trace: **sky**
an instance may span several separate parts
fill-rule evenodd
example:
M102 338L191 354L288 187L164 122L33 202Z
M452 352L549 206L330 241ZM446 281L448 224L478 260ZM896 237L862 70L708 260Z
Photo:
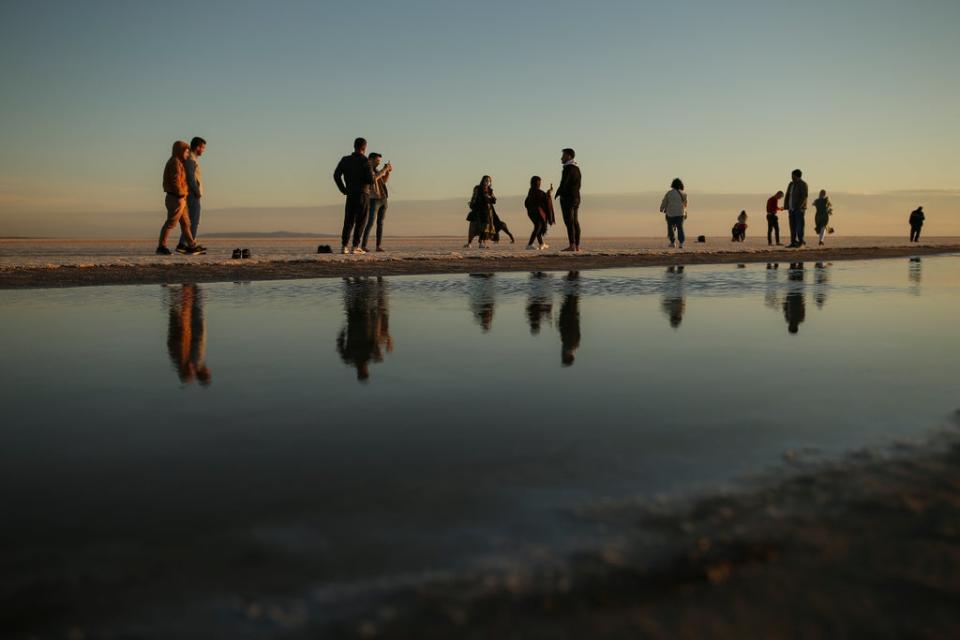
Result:
M853 194L956 192L960 142L960 3L955 0L807 2L461 2L402 1L354 3L280 2L78 2L5 0L0 6L0 116L0 236L13 229L56 234L56 222L72 212L98 215L107 227L113 214L151 211L150 227L162 222L161 174L173 141L200 135L210 143L202 162L206 185L205 208L326 206L342 201L330 175L357 135L395 164L391 193L393 200L466 199L482 174L491 174L499 194L523 194L533 173L558 183L560 148L574 147L583 172L584 216L591 195L665 191L673 177L682 176L692 200L699 194L771 193L786 186L791 169L802 168L811 187ZM943 212L960 232L959 211Z

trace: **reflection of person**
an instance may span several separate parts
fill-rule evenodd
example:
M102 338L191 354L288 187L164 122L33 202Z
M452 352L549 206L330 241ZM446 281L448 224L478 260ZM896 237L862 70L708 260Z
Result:
M559 198L561 207L562 217L567 230L568 240L568 247L562 251L580 251L581 230L578 216L579 214L581 182L581 171L575 159L575 151L571 148L562 149L561 161L563 166L561 180L554 197Z
M687 214L687 197L684 191L684 185L680 178L675 178L671 184L671 189L665 195L660 206L660 212L664 213L667 226L668 236L671 248L676 247L679 240L679 248L683 248L685 238L683 224ZM676 239L674 234L676 228Z
M468 234L468 241L465 248L470 246L474 237L478 238L478 248L487 248L487 241L493 241L497 233L496 221L494 205L497 201L492 188L492 177L484 175L479 184L475 186L469 205L470 211L468 218L470 224Z
M166 220L160 231L156 253L162 255L170 255L171 251L167 248L166 243L169 234L179 223L184 240L189 244L183 252L192 255L203 253L202 249L196 245L190 229L190 221L187 203L188 187L184 162L188 158L190 151L186 141L176 141L172 147L172 153L164 168L162 184L165 194Z
M526 248L543 250L549 248L543 241L543 236L547 231L548 225L555 224L555 216L551 197L553 185L545 192L541 189L542 180L538 175L530 178L530 188L524 203L529 218L533 225L533 230ZM534 240L537 240L537 247L534 247Z
M363 250L367 251L369 238L374 222L376 222L376 252L382 252L382 238L384 221L388 204L388 182L393 169L392 164L388 163L382 168L378 168L382 155L378 153L371 153L368 158L373 175L374 181L370 188L370 204L366 224L363 232L362 243Z
M779 263L766 263L766 279L764 299L764 303L768 308L775 309L779 307L779 294L778 275Z
M818 236L819 245L824 245L824 237L827 232L830 218L833 214L832 205L827 195L825 190L820 190L818 198L814 201L815 213L815 230Z
M802 180L802 173L801 169L795 169L791 175L791 181L788 186L785 197L785 207L788 211L791 240L790 247L799 247L804 245L805 212L807 207L808 195L808 188L806 182Z
M668 316L671 328L677 329L681 324L685 310L684 273L684 266L669 266L666 270L664 282L664 295L661 304L662 311Z
M567 283L558 318L558 323L562 346L561 359L562 366L570 366L574 363L576 351L580 344L579 281L579 272L571 270L566 277Z
M817 262L815 265L815 290L814 299L819 310L824 306L827 296L827 290L829 286L829 274L828 267L831 266L830 263Z
M341 253L365 254L360 244L369 208L369 190L374 181L373 173L366 155L367 141L363 138L356 138L354 142L354 152L341 158L332 176L340 192L346 196L343 227L341 237ZM352 232L352 249L348 249Z
M206 141L200 137L193 137L190 143L190 153L184 162L186 177L188 188L187 205L190 222L191 236L197 242L201 211L201 201L203 194L203 187L202 174L198 160L205 151ZM186 236L181 235L176 251L180 253L187 253L189 246Z
M552 308L553 300L550 277L542 272L535 272L530 274L530 291L526 308L530 331L533 336L540 333L542 320L546 319L549 323L552 318Z
M495 300L495 292L494 273L480 273L478 274L469 274L470 279L469 300L471 309L475 319L482 328L484 334L491 329L494 314Z
M383 358L382 345L388 353L393 351L393 341L389 331L389 317L386 284L381 276L374 279L363 277L344 278L344 302L346 318L346 326L342 328L338 335L336 345L339 354L344 362L354 366L357 371L357 379L363 381L369 379L369 361L381 362Z
M922 205L909 214L909 223L911 228L910 235L910 242L919 242L920 233L925 220L925 216Z
M776 245L780 246L780 234L778 212L784 210L779 205L779 199L785 195L782 191L779 191L767 200L766 209L766 216L768 227L767 233L768 245L773 245L773 234L775 234Z
M912 284L911 289L911 293L918 296L920 292L920 286L922 279L922 265L920 257L911 257L909 260L909 280Z
M805 320L805 303L803 287L804 273L804 263L791 263L788 278L789 283L801 283L798 285L790 284L783 305L784 316L787 323L789 333L794 334L798 333L799 325Z
M177 288L173 287L169 288L169 319L167 341L168 353L181 382L189 383L196 379L203 386L207 386L211 379L211 373L205 362L205 322L203 312L202 292L196 284L185 284Z

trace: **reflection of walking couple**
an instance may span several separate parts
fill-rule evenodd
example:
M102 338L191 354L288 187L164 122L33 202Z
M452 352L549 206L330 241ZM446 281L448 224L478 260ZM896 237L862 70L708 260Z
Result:
M344 302L346 318L346 325L341 330L337 338L337 351L345 363L353 365L356 369L358 380L367 380L369 376L369 361L381 362L383 358L382 345L388 353L393 351L393 341L389 331L389 317L386 284L382 277L373 278L344 278Z
M205 386L210 383L211 373L205 362L205 325L201 290L194 284L184 284L177 288L169 288L169 318L167 346L170 357L181 381L188 384L195 379Z

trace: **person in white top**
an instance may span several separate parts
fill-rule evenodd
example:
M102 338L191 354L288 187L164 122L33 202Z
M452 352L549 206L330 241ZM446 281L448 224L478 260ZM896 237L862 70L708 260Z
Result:
M683 248L685 237L683 226L684 221L687 215L687 197L684 191L683 181L676 177L671 184L671 189L665 195L660 206L660 212L665 214L669 239L671 248L676 247L679 240L679 248Z

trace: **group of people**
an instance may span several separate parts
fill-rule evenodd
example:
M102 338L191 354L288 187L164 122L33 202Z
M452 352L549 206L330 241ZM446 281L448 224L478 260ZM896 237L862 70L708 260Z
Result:
M341 253L346 254L368 253L369 238L376 223L375 251L382 252L383 230L388 203L388 184L393 168L390 162L382 163L382 153L366 153L367 141L359 136L354 142L354 152L340 159L333 175L336 186L345 197L344 219L341 235ZM194 256L207 250L197 242L203 193L203 184L199 161L206 148L206 140L195 136L190 143L176 141L163 172L163 188L165 193L166 219L161 229L156 254L172 254L166 245L168 235L178 224L182 230L175 252ZM561 153L562 175L555 195L552 182L545 192L541 176L532 176L524 206L533 227L527 246L530 251L550 248L543 238L556 221L553 200L559 199L568 245L561 251L576 252L581 251L581 229L579 219L581 176L574 149L565 147ZM781 247L779 213L787 211L790 235L789 249L805 246L805 220L808 203L808 187L801 170L795 169L785 191L779 191L766 201L767 245ZM477 239L479 248L488 248L490 242L499 242L501 232L516 242L507 225L496 212L492 178L486 174L475 187L469 202L467 248ZM684 223L688 214L688 200L682 179L676 177L661 201L660 211L665 217L669 246L683 248L685 240ZM834 232L830 222L834 209L824 189L813 203L815 210L814 223L819 245L823 245L825 234ZM911 242L918 242L925 217L922 207L918 207L909 217ZM748 215L743 209L731 230L732 240L741 242L746 239Z

